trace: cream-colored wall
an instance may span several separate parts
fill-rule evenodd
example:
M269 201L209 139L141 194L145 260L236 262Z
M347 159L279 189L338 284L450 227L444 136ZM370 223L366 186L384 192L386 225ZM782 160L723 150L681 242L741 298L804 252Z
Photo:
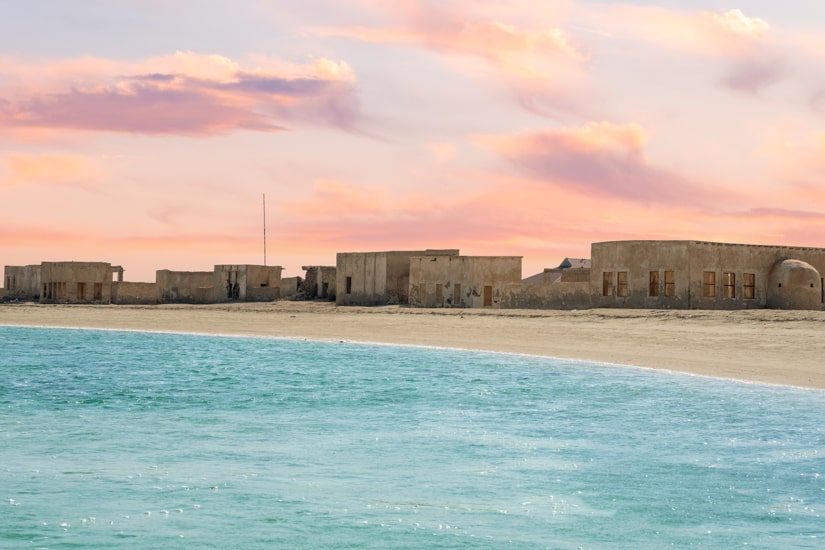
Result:
M111 300L111 289L112 279L111 264L102 262L42 262L41 267L41 286L40 303L99 303L108 304ZM85 297L79 295L80 285L85 285ZM99 285L99 297L95 297L95 285Z
M145 282L118 282L116 281L112 283L111 303L116 304L156 304L158 300L157 284Z
M422 255L424 251L394 251L390 252L338 253L336 259L336 305L382 305L398 302L406 296L406 290L409 279L409 257L416 255ZM351 279L350 292L347 292L347 278Z
M502 291L505 284L521 284L521 257L507 256L417 256L410 259L409 304L422 307L484 307L484 286L492 287L492 303L490 307L501 307ZM456 301L455 286L459 285L460 295ZM438 294L439 284L441 289L440 301Z
M159 303L206 303L212 301L215 290L213 285L214 277L214 271L202 272L189 272L165 270L157 270L156 275L156 280Z
M39 300L41 287L41 265L28 265L26 266L5 266L4 270L5 298L17 300L30 300L35 301Z
M749 309L766 307L769 297L768 278L774 266L785 259L796 259L809 263L821 274L825 273L825 249L760 245L750 245L693 241L619 241L593 244L591 248L592 269L590 274L593 307L620 307L698 309ZM664 270L673 270L675 277L675 296L664 297ZM628 273L629 291L626 297L618 297L617 274L620 270ZM744 274L753 274L755 279L755 299L744 299ZM705 297L703 290L704 272L713 272L715 276L714 297ZM649 272L659 271L659 297L649 296ZM602 274L612 272L613 288L610 296L602 296ZM734 297L726 298L724 285L725 273L734 273ZM821 297L819 304L811 303L811 309L822 309Z
M529 285L521 283L504 285L502 291L500 308L505 309L586 309L591 307L591 286L589 280L584 282L563 282L536 284Z

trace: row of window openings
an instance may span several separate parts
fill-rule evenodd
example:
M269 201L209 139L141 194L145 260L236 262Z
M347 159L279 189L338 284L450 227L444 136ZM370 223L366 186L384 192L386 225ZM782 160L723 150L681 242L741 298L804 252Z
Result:
M43 283L43 295L47 299L67 299L67 283L64 282L60 283ZM76 300L87 300L87 283L83 282L78 282L76 288ZM93 283L93 300L102 300L103 290L103 283Z
M660 271L649 271L649 280L648 297L659 297L662 289L664 297L675 297L675 275L673 270L665 270L664 275L664 281L663 290L660 284ZM706 270L703 274L703 297L710 298L716 297L716 272ZM727 299L736 299L736 274L732 272L723 272L723 296ZM755 299L755 273L743 273L742 299ZM625 297L629 296L629 289L628 272L619 270L616 274L616 297ZM603 296L613 296L613 272L603 272Z

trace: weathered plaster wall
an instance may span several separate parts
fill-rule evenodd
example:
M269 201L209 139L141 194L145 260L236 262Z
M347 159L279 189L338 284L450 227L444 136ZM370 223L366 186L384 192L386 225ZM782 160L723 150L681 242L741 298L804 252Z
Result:
M15 300L38 301L40 296L41 282L41 265L28 265L26 266L5 266L4 270L5 296L6 299Z
M275 287L249 287L246 295L245 300L249 302L271 302L281 298L281 286Z
M424 307L501 307L502 292L505 284L521 284L521 257L505 256L417 256L410 259L409 304ZM489 303L485 306L485 286L489 294Z
M286 278L281 278L279 286L279 291L277 299L288 298L296 295L297 294L302 283L302 277L297 276Z
M397 300L398 284L399 279L408 281L409 274L409 258L415 252L369 252L365 253L337 253L336 270L336 305L385 305Z
M131 305L138 304L156 304L158 299L157 283L139 282L112 282L111 302L115 304Z
M586 309L591 307L591 286L589 280L585 282L561 282L532 285L520 283L503 285L500 308L505 309Z
M821 273L809 263L798 260L784 260L776 263L769 274L768 285L767 307L775 309L802 310L815 310L822 309L823 282Z
M304 299L315 299L317 298L331 300L336 300L336 272L337 270L335 266L302 266L306 273L304 281L301 284L301 291Z
M111 300L112 272L110 263L98 262L42 262L41 267L41 284L40 303L97 303L108 304Z
M772 292L769 282L771 272L777 263L791 259L807 262L819 275L819 284L811 276L806 279L804 291L809 309L823 309L822 276L825 271L825 249L760 245L750 245L693 241L618 241L593 244L591 249L593 264L591 278L594 307L678 308L683 309L749 309L766 307ZM674 297L665 296L665 270L674 271ZM627 297L619 296L618 275L619 271L628 272L628 284ZM651 297L649 271L659 271L659 295ZM612 288L609 296L602 296L604 272L612 273ZM746 275L754 277L753 297L748 297L745 288ZM706 284L705 273L712 273L712 284ZM726 282L732 279L733 285L727 287ZM814 299L818 288L820 299Z
M157 270L156 275L156 280L159 303L207 303L213 301L215 290L213 285L214 277L214 272L189 272L165 270Z
M591 248L591 256L592 264L590 281L593 307L669 308L682 309L690 307L690 284L691 280L689 254L690 241L617 241L613 242L592 243ZM659 271L658 296L649 296L650 271ZM665 271L674 271L674 296L665 296ZM618 272L626 272L628 276L628 296L619 296ZM611 273L611 288L608 296L603 295L603 273Z
M267 266L240 264L239 265L214 265L213 278L211 285L214 289L213 302L240 301L263 301L263 296L273 296L272 292L256 290L254 299L250 295L251 289L272 288L280 288L282 266Z

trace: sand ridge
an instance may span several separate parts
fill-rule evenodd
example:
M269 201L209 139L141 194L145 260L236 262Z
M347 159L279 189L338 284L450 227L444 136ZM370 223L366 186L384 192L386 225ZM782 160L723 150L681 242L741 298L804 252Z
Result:
M804 311L748 310L741 311L596 309L575 311L525 310L427 309L398 306L368 307L337 307L330 303L281 301L270 303L241 303L198 305L159 305L155 306L0 304L0 325L97 328L282 337L420 345L517 353L660 368L707 376L825 389L825 312Z

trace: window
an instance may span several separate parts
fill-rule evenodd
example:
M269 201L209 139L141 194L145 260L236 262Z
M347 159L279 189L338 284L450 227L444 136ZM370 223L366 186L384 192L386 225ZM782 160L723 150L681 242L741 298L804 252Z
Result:
M723 272L724 298L729 299L736 299L735 285L735 281L736 277L734 272Z
M664 293L666 297L671 297L675 296L675 275L673 270L666 270L664 273Z
M86 300L86 283L81 282L77 282L77 299L80 300Z
M483 307L492 307L492 286L484 286L483 291Z
M755 299L755 274L751 273L743 273L743 299Z
M650 271L649 276L649 297L659 297L659 271Z
M603 296L613 296L613 272L603 272Z
M628 272L617 272L617 296L622 297L627 297L629 293L628 290Z
M103 291L103 284L101 283L94 283L93 291L94 293L94 298L92 298L96 301L100 301L104 298L102 297Z
M703 274L703 297L710 298L714 298L716 294L715 281L715 272L711 271L704 271Z
M443 285L437 283L436 286L436 305L441 306L443 303Z
M462 302L461 297L461 285L459 284L455 284L454 287L453 305L461 305Z
M352 290L352 277L348 276L346 277L345 286L345 293L347 294L351 294Z

